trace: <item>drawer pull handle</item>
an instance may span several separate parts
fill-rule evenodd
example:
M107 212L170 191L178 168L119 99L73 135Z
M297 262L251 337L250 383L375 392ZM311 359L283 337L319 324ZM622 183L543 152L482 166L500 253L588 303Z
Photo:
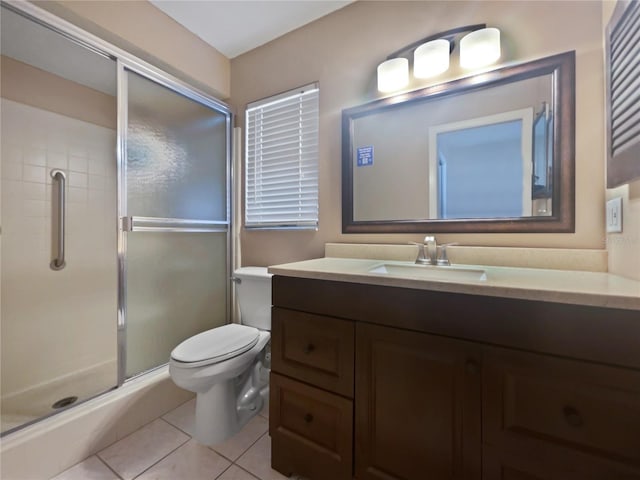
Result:
M307 423L311 423L313 420L313 415L309 413L307 413L304 417L305 422Z
M304 349L304 353L306 354L309 354L313 352L315 350L315 346L311 343L308 343Z
M471 375L475 375L479 373L480 371L480 366L478 362L470 359L466 361L465 368L466 372Z
M573 407L569 406L565 406L563 409L563 412L565 419L570 426L575 427L581 427L584 423L582 418L579 412Z

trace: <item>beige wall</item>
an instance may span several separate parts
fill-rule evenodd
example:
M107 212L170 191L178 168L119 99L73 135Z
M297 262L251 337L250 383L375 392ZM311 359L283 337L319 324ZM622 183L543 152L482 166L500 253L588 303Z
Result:
M242 231L243 264L266 265L322 256L324 242L403 243L410 240L419 241L423 235L342 235L341 227L341 110L376 99L375 68L391 52L430 34L467 24L484 23L501 28L503 36L503 63L525 61L575 49L577 53L576 122L576 187L577 205L575 234L514 234L438 235L439 242L455 241L470 245L486 245L579 248L604 248L604 166L601 153L604 147L602 130L604 93L602 30L602 8L599 2L546 2L542 1L378 2L360 1L232 60L231 65L232 103L238 111L237 125L243 125L243 109L248 102L315 81L320 82L320 226L318 232ZM454 67L448 76L439 78L437 83L461 74ZM411 87L427 86L426 82Z
M35 0L35 4L118 46L222 99L228 98L230 94L230 62L226 57L146 0L129 0L125 1L109 0Z
M609 272L640 280L640 178L628 184L614 189L607 189L606 194L607 200L616 197L622 197L623 207L623 232L607 234L607 247L609 255ZM602 6L603 12L603 33L616 5L616 1L605 1ZM606 159L606 149L603 157Z
M115 130L117 114L117 102L115 97L74 82L6 56L0 56L0 90L2 98L39 108Z

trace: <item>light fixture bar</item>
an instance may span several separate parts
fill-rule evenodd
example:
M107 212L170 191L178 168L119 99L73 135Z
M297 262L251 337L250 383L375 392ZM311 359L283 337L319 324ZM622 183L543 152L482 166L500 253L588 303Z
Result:
M401 54L413 50L424 43L438 39L448 39L451 43L450 52L452 51L455 45L453 41L455 36L461 33L474 31L486 28L486 24L474 24L452 29L435 34L434 34L412 43L394 52L387 56L387 60L396 58Z

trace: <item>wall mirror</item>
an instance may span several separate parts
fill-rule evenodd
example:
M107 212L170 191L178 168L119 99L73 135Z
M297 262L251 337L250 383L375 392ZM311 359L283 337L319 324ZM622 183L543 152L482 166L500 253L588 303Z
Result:
M568 52L526 63L506 67L343 110L342 118L343 206L343 233L400 233L447 232L468 233L574 232L574 180L575 52Z

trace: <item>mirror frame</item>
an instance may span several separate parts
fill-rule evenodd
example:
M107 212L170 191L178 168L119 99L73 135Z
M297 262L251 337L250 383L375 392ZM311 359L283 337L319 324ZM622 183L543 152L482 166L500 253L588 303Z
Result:
M571 233L575 232L575 50L533 61L505 67L413 91L377 100L342 111L342 233ZM426 219L358 221L353 218L353 121L361 117L401 108L405 105L413 105L447 97L477 91L551 73L554 123L553 128L552 216L487 219Z

